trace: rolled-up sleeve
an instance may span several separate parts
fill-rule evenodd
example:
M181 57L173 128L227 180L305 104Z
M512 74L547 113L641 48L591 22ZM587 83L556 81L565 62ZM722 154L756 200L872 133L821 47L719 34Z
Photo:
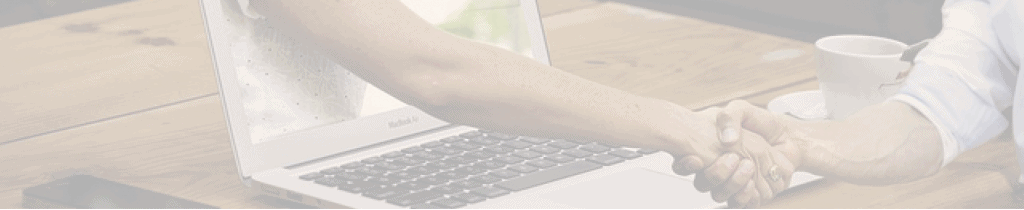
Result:
M1000 3L995 1L969 0L947 0L943 8L943 29L916 58L913 70L908 77L905 85L891 100L901 101L917 109L939 129L942 140L944 152L943 167L949 163L962 152L976 147L999 135L1009 127L1009 120L1002 112L1012 104L1016 73L1012 71L993 31L989 11L991 5Z

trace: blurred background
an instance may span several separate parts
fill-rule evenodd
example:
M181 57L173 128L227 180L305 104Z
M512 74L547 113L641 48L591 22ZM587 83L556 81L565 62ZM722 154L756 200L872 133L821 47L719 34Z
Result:
M941 28L940 11L943 0L609 0L674 14L685 16L808 42L812 42L818 38L834 34L862 34L888 37L910 44L934 36ZM126 2L131 0L0 0L0 27L8 26L100 7Z

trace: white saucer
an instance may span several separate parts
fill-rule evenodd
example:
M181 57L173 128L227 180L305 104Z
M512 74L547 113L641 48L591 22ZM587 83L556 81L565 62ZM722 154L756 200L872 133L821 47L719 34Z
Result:
M811 91L804 91L787 94L776 98L769 102L766 107L769 111L782 114L788 114L794 117L805 120L823 120L828 118L828 113L822 93L818 90Z

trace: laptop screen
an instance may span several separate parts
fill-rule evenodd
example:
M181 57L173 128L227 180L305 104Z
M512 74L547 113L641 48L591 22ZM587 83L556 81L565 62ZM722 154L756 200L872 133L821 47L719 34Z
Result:
M272 141L275 137L318 127L325 126L383 113L408 106L347 71L344 67L317 53L302 50L293 42L268 27L264 21L245 18L239 10L226 9L226 15L235 21L230 21L230 45L241 92L241 97L253 145ZM500 47L533 58L530 39L519 0L402 0L410 9L435 26L454 35Z

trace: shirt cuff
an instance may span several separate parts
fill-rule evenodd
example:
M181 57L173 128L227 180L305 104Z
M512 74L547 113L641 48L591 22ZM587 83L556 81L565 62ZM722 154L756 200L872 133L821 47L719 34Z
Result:
M929 120L937 129L940 135L943 151L943 161L941 166L944 167L953 161L961 153L958 141L953 136L949 129L945 128L942 124L938 123L938 118L936 118L932 110L931 110L918 99L905 94L897 94L887 100L887 101L897 101L905 103L914 108Z

